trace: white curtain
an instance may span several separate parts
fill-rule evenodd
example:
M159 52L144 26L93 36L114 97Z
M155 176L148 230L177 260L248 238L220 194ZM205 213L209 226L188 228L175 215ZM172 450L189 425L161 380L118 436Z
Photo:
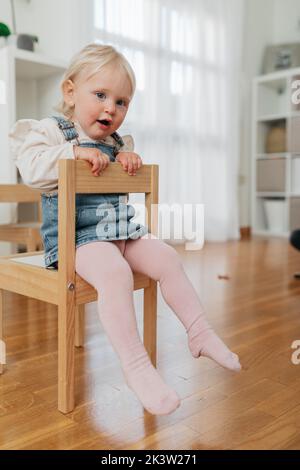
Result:
M144 163L158 163L160 168L159 202L170 204L205 204L205 239L210 240L225 240L238 238L238 187L239 127L240 61L242 45L243 10L243 0L94 0L90 4L90 37L86 39L114 45L129 59L137 75L137 91L121 132L133 134L136 144L136 151L142 156Z

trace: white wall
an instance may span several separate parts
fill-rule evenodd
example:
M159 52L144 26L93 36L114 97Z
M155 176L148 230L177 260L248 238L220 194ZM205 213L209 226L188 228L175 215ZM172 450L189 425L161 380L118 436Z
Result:
M243 60L243 91L241 107L241 139L239 197L239 206L240 226L250 226L251 220L251 126L252 85L252 78L261 73L261 69L264 51L266 45L272 42L273 38L274 18L274 0L245 0L245 7L244 51Z
M300 0L273 0L274 4L274 30L273 35L274 43L296 42L300 42Z
M35 51L42 52L50 56L67 60L83 45L86 31L86 25L84 13L88 8L77 8L80 4L86 6L92 0L15 0L17 32L38 35L39 41ZM12 20L9 0L1 0L1 21L7 23L12 29Z

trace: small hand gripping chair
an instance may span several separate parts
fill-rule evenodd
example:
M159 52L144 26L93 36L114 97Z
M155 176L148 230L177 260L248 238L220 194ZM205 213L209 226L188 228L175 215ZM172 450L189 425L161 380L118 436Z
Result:
M63 413L71 412L74 408L74 346L81 346L83 342L83 324L84 304L97 300L97 291L80 277L75 271L75 193L145 193L146 223L150 233L157 234L158 174L158 165L143 165L138 171L136 176L129 176L118 163L111 163L105 170L102 176L96 177L91 174L88 162L63 159L59 161L59 179L58 188L59 196L58 219L58 247L59 257L58 270L51 270L44 267L43 255L41 251L12 256L0 257L0 340L3 340L3 291L6 290L54 304L58 306L58 409ZM156 332L157 310L157 282L140 273L134 273L134 289L144 289L144 344L155 367L156 364ZM0 373L4 372L4 364L0 365Z

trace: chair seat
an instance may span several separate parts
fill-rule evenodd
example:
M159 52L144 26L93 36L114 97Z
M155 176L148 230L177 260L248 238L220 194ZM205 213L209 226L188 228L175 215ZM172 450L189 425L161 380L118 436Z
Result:
M35 298L44 301L58 305L58 288L59 284L58 271L53 269L46 269L44 261L44 251L32 252L6 256L0 258L0 284L2 289ZM75 301L76 305L92 302L97 300L97 291L76 273L76 282ZM134 272L134 290L146 288L150 285L150 278L144 274Z
M28 264L32 266L37 266L41 268L45 268L44 256L42 251L42 253L41 254L37 254L33 255L28 254L24 256L24 253L21 257L15 256L9 258L9 259L15 262L23 263Z

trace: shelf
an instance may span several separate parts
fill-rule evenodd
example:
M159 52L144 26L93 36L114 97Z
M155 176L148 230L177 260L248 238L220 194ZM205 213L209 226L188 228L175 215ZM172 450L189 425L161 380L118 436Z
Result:
M252 221L253 233L265 236L287 237L294 227L300 227L300 103L293 103L291 98L293 92L292 83L296 80L300 80L300 67L275 72L262 76L256 77L253 81L253 108L252 123L253 127L252 154Z
M14 46L8 46L8 49L12 56L15 60L16 70L16 75L17 79L24 79L28 80L33 79L39 79L47 77L53 75L58 74L62 74L66 68L66 64L64 61L55 59L39 53L29 51L25 51L17 48Z
M288 82L286 78L279 78L274 80L257 83L256 94L256 108L257 106L256 117L258 122L270 122L280 120L287 119L289 109L288 102Z
M284 199L288 197L288 194L285 192L256 192L256 197L263 198L273 198Z
M27 51L23 49L16 48L15 46L8 46L8 48L11 48L11 51L16 58L29 62L35 62L37 63L60 67L65 67L66 65L65 61L42 54L37 52Z
M254 147L254 154L259 155L272 155L285 154L289 153L288 138L288 134L287 130L290 124L290 120L283 120L275 119L277 120L261 121L255 121L254 125L256 126L256 147Z
M297 68L287 69L274 72L256 77L255 76L254 81L257 85L261 83L265 84L267 82L271 82L286 79L295 75L300 74L300 69L299 67Z
M281 121L287 119L290 115L291 114L283 113L281 114L273 114L257 117L257 121L260 122L279 121ZM299 115L300 117L300 112Z
M277 153L279 154L273 153L267 153L263 154L259 154L256 156L256 160L269 160L283 158L287 158L289 154L287 153Z

